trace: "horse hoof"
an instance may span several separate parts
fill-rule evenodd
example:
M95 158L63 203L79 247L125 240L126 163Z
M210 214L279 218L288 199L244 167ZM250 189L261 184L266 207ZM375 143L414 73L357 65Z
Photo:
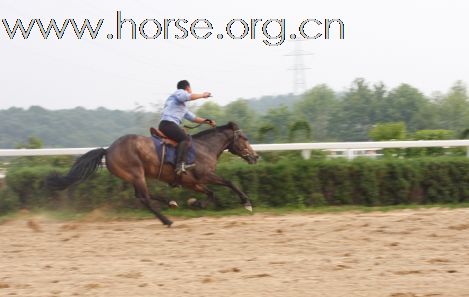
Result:
M170 228L173 223L172 221L169 221L165 223L166 227Z
M170 201L169 203L169 207L173 209L179 208L178 207L178 205L176 201Z
M244 205L245 209L246 209L251 212L253 211L253 209L251 205Z

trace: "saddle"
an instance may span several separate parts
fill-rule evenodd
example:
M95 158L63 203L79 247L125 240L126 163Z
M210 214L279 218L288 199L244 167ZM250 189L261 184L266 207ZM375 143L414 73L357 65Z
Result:
M152 127L150 129L151 138L154 143L157 154L164 163L168 163L176 166L177 152L177 143L175 140L171 139L161 131ZM195 147L192 142L192 138L189 134L189 146L186 158L186 164L191 164L195 163L196 154Z
M160 130L153 127L150 128L150 133L153 137L157 137L161 139L163 142L164 143L174 147L176 147L178 143L167 136Z

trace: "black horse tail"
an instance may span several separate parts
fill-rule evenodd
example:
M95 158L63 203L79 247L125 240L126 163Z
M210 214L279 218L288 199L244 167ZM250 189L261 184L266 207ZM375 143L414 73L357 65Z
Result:
M73 165L66 176L62 176L57 173L53 173L46 178L46 184L48 188L55 190L61 190L65 189L73 184L84 180L90 177L97 170L101 163L102 158L106 153L106 149L102 148L97 148L86 153L78 158Z

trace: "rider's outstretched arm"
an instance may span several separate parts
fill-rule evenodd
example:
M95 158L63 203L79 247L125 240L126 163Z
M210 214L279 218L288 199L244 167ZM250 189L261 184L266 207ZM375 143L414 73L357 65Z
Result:
M201 94L191 94L191 100L195 100L205 98L207 98L211 96L211 93L209 92L205 92Z

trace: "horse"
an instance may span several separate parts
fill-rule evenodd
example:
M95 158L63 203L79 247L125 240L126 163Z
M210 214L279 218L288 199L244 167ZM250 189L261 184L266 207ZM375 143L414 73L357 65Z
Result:
M79 157L65 176L54 173L48 176L46 183L51 189L62 190L72 185L85 180L91 176L101 164L103 157L105 158L106 166L111 174L133 185L136 198L166 226L169 227L174 223L161 213L159 209L153 208L150 203L150 199L161 200L157 198L151 197L146 182L146 178L154 178L172 185L176 182L182 186L207 195L209 201L219 207L219 202L212 190L208 189L207 185L221 185L229 188L237 194L245 208L252 212L252 205L247 195L231 182L215 174L216 164L223 151L227 150L231 153L240 157L250 164L255 164L259 157L250 144L246 136L235 122L229 122L228 124L205 130L192 136L192 140L196 153L195 167L180 177L176 176L173 165L165 163L158 155L153 140L149 137L132 134L124 135L113 142L107 149L103 148L94 149Z

